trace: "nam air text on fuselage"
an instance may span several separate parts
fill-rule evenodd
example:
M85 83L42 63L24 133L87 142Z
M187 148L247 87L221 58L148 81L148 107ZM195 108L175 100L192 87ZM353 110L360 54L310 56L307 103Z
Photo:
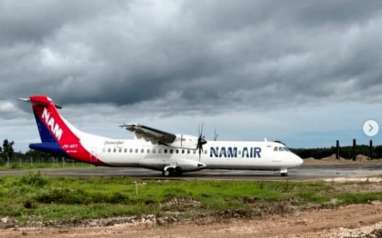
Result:
M210 147L210 157L225 158L235 158L239 157L244 158L261 158L261 151L262 151L260 147L244 147L241 149L236 148L238 147L226 147L222 146L224 147Z

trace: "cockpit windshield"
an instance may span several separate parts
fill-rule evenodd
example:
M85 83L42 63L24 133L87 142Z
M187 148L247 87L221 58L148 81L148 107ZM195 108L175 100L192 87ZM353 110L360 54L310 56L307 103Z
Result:
M274 151L289 151L289 149L287 147L283 146L275 146L274 149Z

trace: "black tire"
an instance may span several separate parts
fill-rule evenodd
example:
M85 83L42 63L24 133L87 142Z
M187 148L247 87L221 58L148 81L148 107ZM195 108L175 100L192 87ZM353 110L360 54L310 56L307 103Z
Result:
M182 171L181 170L177 168L178 169L173 170L173 176L181 176L182 175Z

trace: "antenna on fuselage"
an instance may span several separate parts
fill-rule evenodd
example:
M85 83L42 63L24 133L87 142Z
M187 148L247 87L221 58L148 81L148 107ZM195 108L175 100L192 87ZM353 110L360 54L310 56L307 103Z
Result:
M214 138L213 136L215 142L216 140L217 142L218 135L216 129L214 129Z

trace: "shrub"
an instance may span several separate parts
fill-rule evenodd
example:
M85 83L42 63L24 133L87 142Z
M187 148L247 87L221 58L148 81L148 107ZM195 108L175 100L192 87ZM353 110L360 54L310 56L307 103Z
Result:
M34 201L35 200L42 203L51 203L72 204L87 204L89 201L87 194L81 190L76 189L60 188L52 188L54 189L49 189L42 192L38 194L34 197Z
M32 173L22 177L21 176L20 183L22 185L39 186L41 187L46 185L48 182L48 180L39 173L41 172L36 172L38 173Z

